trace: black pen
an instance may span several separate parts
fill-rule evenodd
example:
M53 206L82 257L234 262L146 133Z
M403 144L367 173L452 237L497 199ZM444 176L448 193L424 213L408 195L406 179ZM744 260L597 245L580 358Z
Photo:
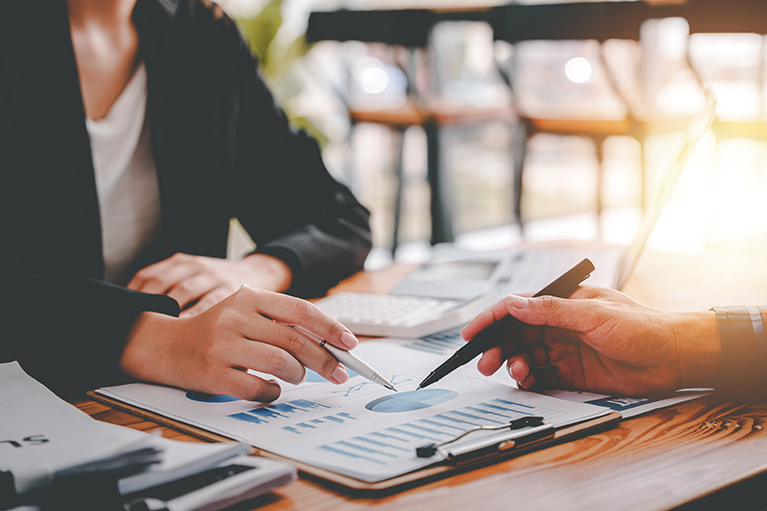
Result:
M464 346L459 349L448 359L433 371L421 382L416 390L426 387L438 381L458 368L466 364L482 353L508 339L525 324L511 315L506 315L479 333ZM553 296L563 298L568 298L589 275L595 268L592 262L588 259L584 259L533 296Z

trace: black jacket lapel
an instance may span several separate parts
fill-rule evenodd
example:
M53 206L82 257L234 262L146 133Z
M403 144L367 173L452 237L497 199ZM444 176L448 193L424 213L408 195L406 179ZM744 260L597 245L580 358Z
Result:
M73 225L71 229L86 230L87 246L84 250L88 276L99 278L103 277L103 263L100 218L89 137L85 125L85 116L77 69L72 44L66 4L63 0L47 0L36 2L9 2L7 7L20 12L6 13L7 30L14 35L8 39L14 44L20 45L24 51L11 52L19 57L17 64L28 100L21 103L32 111L19 114L34 116L38 121L40 131L41 150L52 150L61 170L67 174L77 194L77 202L83 209L85 225ZM36 30L30 32L28 23L13 24L13 20L34 19Z

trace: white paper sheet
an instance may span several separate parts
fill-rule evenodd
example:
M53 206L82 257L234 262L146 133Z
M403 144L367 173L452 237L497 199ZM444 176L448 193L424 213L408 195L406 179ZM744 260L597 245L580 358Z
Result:
M42 385L27 375L16 362L0 364L0 410L3 410L0 426L0 470L13 472L16 492L20 494L47 486L57 474L73 467L85 465L147 447L156 447L153 437L140 432L108 425L93 420L86 414L61 400Z
M384 480L435 463L439 458L423 459L416 456L415 449L423 445L447 440L476 425L501 425L524 415L540 415L558 427L598 417L608 413L606 409L580 403L573 403L519 390L482 377L469 365L428 388L415 392L418 382L445 357L413 348L411 341L381 340L363 342L354 353L372 365L401 391L396 394L353 373L345 385L334 385L310 373L306 382L298 386L284 384L282 397L276 402L266 406L221 396L208 398L176 389L142 384L134 384L99 390L103 394L164 415L256 446L281 455L369 482Z
M151 448L160 453L156 457L159 462L143 472L122 479L118 482L121 493L126 494L199 472L230 458L246 453L249 449L248 445L232 443L211 444L174 441L139 431L98 421L59 398L41 384L26 374L16 362L0 364L0 422L0 471L9 471L13 474L16 493L23 494L29 491L46 487L57 475L84 470L98 470L104 460L111 460L110 468L115 468L115 464L131 464L131 454L146 448Z

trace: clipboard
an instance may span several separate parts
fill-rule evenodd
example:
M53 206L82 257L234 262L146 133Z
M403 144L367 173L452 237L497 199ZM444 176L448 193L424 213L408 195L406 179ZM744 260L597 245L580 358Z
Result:
M476 450L469 452L462 452L450 459L439 461L435 458L435 464L415 471L377 482L367 482L319 467L311 465L252 446L251 454L288 462L294 465L305 476L331 483L342 490L369 493L381 492L390 493L426 483L510 459L544 448L609 429L615 425L623 418L619 412L611 412L599 417L556 429L550 428L533 427L520 429L507 438L511 443L501 441L488 444L480 444ZM87 396L95 400L201 439L214 442L230 441L233 439L164 416L101 394L95 391L88 391Z

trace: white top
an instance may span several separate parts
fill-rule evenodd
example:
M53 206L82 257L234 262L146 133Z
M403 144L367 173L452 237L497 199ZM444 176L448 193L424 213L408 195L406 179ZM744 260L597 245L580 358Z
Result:
M160 200L155 163L152 151L149 120L146 115L147 103L147 75L143 62L138 67L128 83L105 117L96 121L85 119L90 139L100 211L106 281L119 284L125 284L130 275L124 275L129 266L156 237L160 226Z

